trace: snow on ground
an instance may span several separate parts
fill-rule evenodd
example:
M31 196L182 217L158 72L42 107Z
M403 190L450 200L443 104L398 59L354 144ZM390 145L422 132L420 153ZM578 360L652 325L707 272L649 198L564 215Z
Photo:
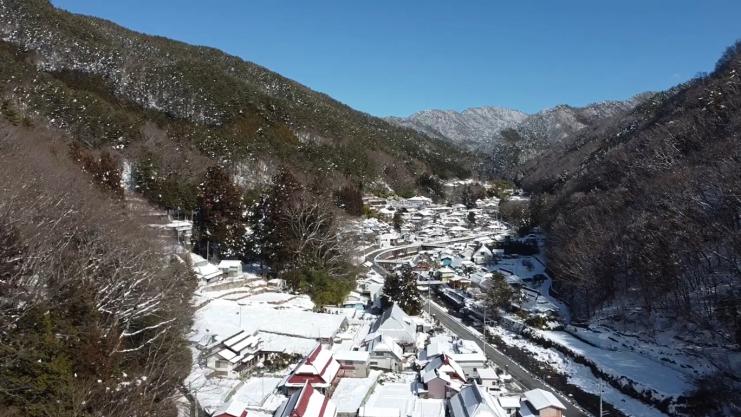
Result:
M376 383L382 371L375 370L371 370L367 378L342 378L335 389L332 395L332 401L336 404L338 413L351 414L355 414L361 406L363 401Z
M677 396L682 394L692 387L684 373L634 352L625 350L606 350L590 345L563 331L540 331L537 333L544 337L566 347L570 350L589 359L605 372L618 378L624 376L646 388L652 389L667 396Z
M285 293L277 292L266 292L250 296L239 300L246 304L257 304L262 303L277 304L281 304L286 302L297 297L293 295Z
M626 415L633 417L667 417L667 415L659 411L659 410L631 397L627 396L605 382L602 386L603 396L603 401L608 403ZM593 394L598 395L600 389L598 381L588 367L577 363L569 362L567 366L570 371L568 378L569 382L579 387L584 391Z
M280 292L263 292L263 293L247 296L238 300L241 305L253 305L272 304L278 306L289 308L294 308L304 310L312 310L315 306L315 305L307 294L297 295Z
M259 335L261 342L260 347L265 350L278 352L282 351L288 354L299 354L303 356L307 355L316 347L318 342L316 340L298 337L294 337L272 333L264 332L260 332Z
M545 274L545 266L532 257L530 256L521 256L523 257L509 258L504 258L497 262L490 270L493 271L501 271L506 274L516 275L521 278L526 279L530 278L537 274Z
M583 327L568 326L566 330L577 337L603 349L614 350L627 350L632 351L691 375L696 376L713 372L717 370L716 366L708 360L712 351L724 350L727 348L719 343L713 346L711 338L701 338L690 343L674 338L676 334L671 327L666 331L655 332L650 335L639 333L631 333L621 332L603 325L591 325L587 328ZM696 346L697 341L703 345L700 351ZM697 352L702 351L702 356Z
M568 382L577 386L587 392L597 394L599 390L598 385L599 380L588 367L578 364L558 351L541 347L530 342L511 332L497 326L486 328L490 333L501 338L505 344L517 347L532 354L535 359L552 367L556 372L566 375ZM667 417L655 408L622 393L605 382L603 388L604 392L603 399L628 416L639 417Z
M545 262L538 256L519 256L517 257L501 259L495 264L489 267L490 272L499 271L506 275L513 275L523 280L523 284L539 293L537 297L526 298L522 306L529 311L538 312L546 312L550 310L557 311L562 319L566 322L570 322L570 312L567 306L561 301L550 295L550 290L552 281L545 271ZM535 275L544 275L546 279L541 282L532 281Z
M195 313L193 329L189 339L194 342L202 342L212 337L222 339L242 330L253 332L258 330L268 332L312 339L334 337L346 319L343 315L318 313L288 307L267 305L242 305L236 301L216 299L204 306Z
M238 401L242 402L248 406L261 406L276 388L283 378L271 377L253 377L248 379L245 383L236 390L231 398L232 401Z
M282 379L277 377L255 377L242 381L235 379L219 377L215 378L207 378L208 374L212 372L209 368L201 367L198 363L199 350L192 347L193 365L191 372L183 383L190 393L196 397L200 406L209 413L213 413L232 400L237 399L242 401L249 406L275 410L285 397L275 393L275 389Z
M239 379L219 378L213 378L209 379L205 376L212 371L206 368L201 368L198 364L198 358L199 352L196 348L191 348L193 357L193 367L190 374L183 383L190 393L196 397L201 407L210 412L214 411L223 405L230 391L237 387L240 383Z

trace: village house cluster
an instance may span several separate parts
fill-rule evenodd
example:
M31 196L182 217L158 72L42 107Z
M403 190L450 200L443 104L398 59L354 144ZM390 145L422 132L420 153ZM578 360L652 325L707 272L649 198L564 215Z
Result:
M429 315L409 316L396 303L384 309L380 303L385 273L406 265L414 271L419 288L429 295L434 289L437 299L460 296L464 307L474 304L494 269L508 270L508 281L527 281L541 269L528 267L505 253L502 244L512 238L507 225L498 220L496 199L479 200L470 210L463 205L441 206L424 197L376 201L368 197L365 202L379 214L356 224L365 272L343 304L317 311L307 296L286 292L282 280L268 278L254 266L227 259L215 264L195 254L190 254L190 265L201 281L194 300L197 308L190 340L194 366L184 385L200 410L216 417L464 417L561 416L566 408L553 394L540 390L525 391L507 372L490 362L477 341L462 339L434 323ZM190 232L188 221L174 221L165 226L186 243ZM398 212L402 221L398 231L393 228L393 217Z
M395 304L374 318L363 318L349 313L351 309L338 309L332 314L301 311L293 308L277 309L275 314L284 316L283 330L265 320L241 326L250 330L238 330L221 338L219 332L228 328L215 327L203 335L213 343L197 347L200 369L205 380L223 381L232 378L238 383L219 394L220 402L202 404L207 411L218 417L272 416L327 417L379 417L560 416L565 408L554 396L542 390L523 391L510 376L489 362L478 344L470 340L462 340L418 317L410 317ZM311 331L295 330L284 323L296 320L306 323L310 320L316 323L317 334L312 338ZM259 396L254 393L258 379L269 385ZM277 344L270 337L281 336ZM208 403L210 394L202 396ZM222 314L229 314L225 309L219 309ZM299 338L307 343L297 343Z
M495 197L476 200L476 208L467 209L463 204L439 205L424 197L406 199L365 196L366 204L381 214L381 220L374 218L366 219L356 225L356 233L361 236L359 246L367 251L374 251L374 261L389 271L409 266L417 278L420 290L424 292L432 290L439 299L467 320L484 322L484 294L491 285L494 274L501 274L517 295L513 301L513 307L528 314L541 316L548 320L557 320L567 309L562 303L549 295L550 279L545 271L545 262L539 255L544 237L538 233L518 238L510 227L499 219L498 206L500 201ZM345 304L362 308L366 305L379 306L384 277L373 270L359 280L358 291L351 294ZM391 223L394 213L399 213L402 220L400 231L395 231ZM523 200L524 196L514 195L509 198ZM368 261L365 266L371 267L374 262Z
M505 225L497 220L497 211L499 200L495 197L477 200L474 207L468 208L462 204L445 205L433 203L430 198L418 196L407 199L397 198L380 198L366 195L363 201L377 216L365 220L358 226L361 243L376 245L379 249L422 242L464 237L482 233L502 231ZM393 227L395 215L400 219L398 230Z

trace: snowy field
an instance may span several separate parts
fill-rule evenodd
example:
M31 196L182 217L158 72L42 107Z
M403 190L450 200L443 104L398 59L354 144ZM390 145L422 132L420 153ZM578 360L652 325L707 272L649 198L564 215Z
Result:
M588 367L577 363L559 352L552 349L547 349L532 343L498 326L487 328L491 333L501 338L504 343L510 346L514 346L531 353L535 359L550 366L557 372L567 376L568 382L589 393L598 394L599 390L599 380ZM666 417L666 415L653 407L622 393L605 382L603 388L603 399L628 416L639 417Z
M301 306L263 304L258 306L251 304L243 304L237 301L221 299L216 299L204 306L195 313L193 328L189 340L196 342L201 342L214 335L217 339L230 336L240 330L245 330L249 332L260 331L312 339L334 337L341 325L346 319L343 315L316 313L304 310Z
M223 405L228 393L239 385L240 381L236 379L222 378L215 378L209 379L205 376L211 371L205 368L201 368L198 364L198 358L199 352L196 348L191 348L193 359L193 366L189 375L183 383L190 393L196 397L201 407L209 412L213 412Z
M717 371L716 365L707 359L712 356L711 352L715 353L721 359L727 351L727 346L717 343L713 344L711 337L697 339L689 341L676 338L676 332L671 327L673 323L668 325L670 329L660 332L655 332L650 335L639 333L629 333L619 332L608 327L599 325L592 325L587 328L570 326L567 331L596 346L610 350L630 350L674 368L691 376L698 376ZM717 360L722 363L722 359Z
M282 378L272 377L252 377L236 390L230 400L233 401L239 401L251 407L259 407L264 403L282 380Z
M276 394L276 387L283 378L271 377L253 377L243 382L237 379L221 378L206 378L206 374L209 370L201 368L196 364L193 368L191 374L186 378L185 383L190 393L196 397L201 407L208 413L213 413L221 409L227 404L235 401L250 407L258 409L262 408L275 409L285 398L282 394Z
M605 372L618 378L623 376L633 381L646 389L652 389L666 396L679 396L691 388L691 381L687 380L687 375L671 367L665 365L633 351L625 350L606 350L590 345L563 331L540 331L539 334L546 338L566 347L570 350L589 359Z

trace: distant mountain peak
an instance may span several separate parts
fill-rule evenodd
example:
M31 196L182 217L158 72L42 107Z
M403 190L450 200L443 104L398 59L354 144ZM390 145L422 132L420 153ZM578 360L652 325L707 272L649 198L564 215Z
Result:
M417 112L406 118L391 117L386 119L393 123L420 131L434 137L440 137L471 149L479 149L498 137L499 133L503 130L517 126L529 116L525 113L517 110L498 107L472 107L462 111L429 109Z
M604 101L581 107L562 104L531 114L508 108L488 106L468 108L462 111L432 109L419 111L406 118L393 117L386 120L399 125L414 129L433 137L445 139L465 148L491 156L496 171L504 170L530 159L555 144L587 127L629 111L647 96L639 95L626 101Z

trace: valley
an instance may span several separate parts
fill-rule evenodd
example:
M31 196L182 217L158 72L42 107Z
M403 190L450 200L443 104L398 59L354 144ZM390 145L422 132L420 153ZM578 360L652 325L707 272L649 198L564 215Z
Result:
M0 417L695 417L722 417L741 414L741 42L730 44L711 70L667 88L584 105L542 106L528 112L493 106L441 111L430 101L409 116L376 117L253 62L215 49L141 33L101 18L69 12L47 0L0 0ZM299 68L343 85L392 109L398 104L384 97L445 91L452 102L485 86L419 76L405 86L368 92L359 80L348 82L307 55ZM410 71L386 56L362 71L407 77ZM323 25L292 38L248 39L250 48L313 36ZM380 47L375 38L344 28L350 35L330 38ZM327 62L345 56L326 45ZM404 54L431 47L416 40ZM519 95L546 94L534 84ZM460 68L452 61L427 70ZM267 29L297 30L287 23ZM536 78L559 72L557 64ZM481 29L465 24L455 31Z

